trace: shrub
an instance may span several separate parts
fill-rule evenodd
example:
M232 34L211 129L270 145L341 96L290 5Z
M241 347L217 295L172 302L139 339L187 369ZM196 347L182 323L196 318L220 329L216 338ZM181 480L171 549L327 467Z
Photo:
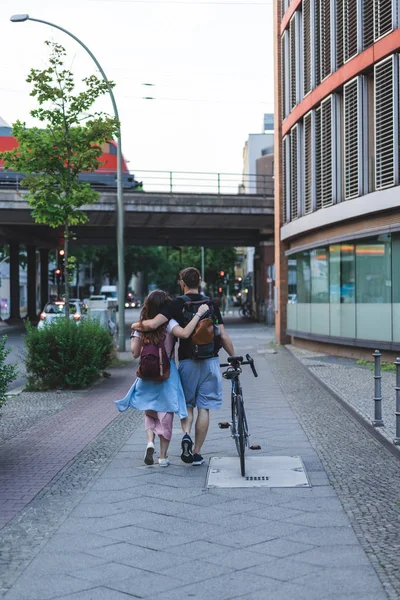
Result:
M27 350L26 368L28 375L28 388L32 390L42 390L60 388L69 388L76 389L88 386L95 381L111 362L114 355L114 345L113 340L108 331L103 328L98 321L87 319L78 324L67 319L61 318L41 329L37 329L27 323L27 334L25 342Z
M7 336L3 336L0 340L0 408L6 401L6 394L9 384L16 379L18 370L16 365L5 364L5 361L11 350L6 348L6 344Z

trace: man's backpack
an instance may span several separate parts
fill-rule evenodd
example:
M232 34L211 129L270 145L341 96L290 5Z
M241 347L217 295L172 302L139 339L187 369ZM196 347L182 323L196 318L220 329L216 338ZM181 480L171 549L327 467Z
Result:
M155 382L162 382L167 380L170 375L170 361L164 345L164 339L160 339L157 344L151 342L145 343L142 341L139 366L137 372L138 377L144 380Z
M189 296L186 295L179 297L185 302L182 310L184 323L184 327L188 324L197 312L199 307L203 304L209 305L209 311L201 318L189 340L193 359L207 359L216 356L221 346L219 327L215 315L214 305L210 298L206 297L196 301L191 300Z

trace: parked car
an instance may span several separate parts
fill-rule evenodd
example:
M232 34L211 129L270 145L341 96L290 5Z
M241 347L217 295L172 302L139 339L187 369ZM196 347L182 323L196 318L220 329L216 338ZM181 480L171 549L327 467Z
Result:
M65 317L65 301L56 301L47 303L42 311L38 325L38 330L60 318ZM70 319L79 323L86 313L85 308L82 302L70 302L69 306L70 310Z
M140 300L135 297L132 293L128 293L127 300L126 298L125 304L125 308L140 308L141 306L141 304Z

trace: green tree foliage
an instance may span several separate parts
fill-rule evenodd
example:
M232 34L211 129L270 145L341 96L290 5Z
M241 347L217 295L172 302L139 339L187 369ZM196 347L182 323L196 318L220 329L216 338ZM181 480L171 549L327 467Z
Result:
M171 294L179 293L178 276L180 270L188 266L194 266L201 270L201 247L156 247L126 246L124 263L125 269L125 279L128 284L134 274L143 273L144 277L144 286L146 291L149 284L153 284ZM71 248L71 253L74 257L77 265L92 263L94 275L99 279L105 276L109 277L111 282L116 282L118 273L117 268L117 253L115 247L102 246L96 247L92 246L84 247ZM213 286L217 277L217 272L224 270L233 281L236 256L235 248L206 248L205 253L205 280L208 285L208 293L213 294L215 290Z
M38 329L27 323L27 334L25 341L27 352L26 367L28 375L28 388L34 390L43 390L61 388L83 388L93 383L110 364L114 355L114 345L112 336L96 320L86 319L78 324L63 318L55 321L42 329Z
M9 384L13 382L16 379L18 371L16 365L5 364L6 359L10 352L10 348L6 348L6 344L7 336L2 336L0 339L0 408L6 401L6 394Z
M97 99L108 92L109 86L114 87L113 82L107 82L92 75L83 80L83 90L76 91L73 73L64 67L65 50L60 44L45 42L50 48L49 66L43 70L31 69L26 81L32 85L31 95L37 99L38 106L29 114L40 122L41 127L26 128L26 124L20 121L13 124L12 131L19 144L18 148L8 152L0 153L0 157L5 160L5 167L27 174L24 183L29 189L27 197L32 209L32 216L36 222L63 229L65 257L65 293L67 317L69 309L69 280L68 241L72 237L71 226L86 223L87 217L82 207L97 201L98 195L89 185L78 180L79 172L96 170L101 153L101 144L113 138L118 130L118 121L100 112L89 113Z

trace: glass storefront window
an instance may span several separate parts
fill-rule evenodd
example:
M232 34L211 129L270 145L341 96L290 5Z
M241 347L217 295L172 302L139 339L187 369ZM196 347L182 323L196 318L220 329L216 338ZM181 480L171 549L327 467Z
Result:
M393 305L392 309L393 319L393 341L400 342L400 232L392 235L392 299Z
M324 248L311 250L311 259L312 303L329 303L329 274L328 251Z
M330 311L329 298L329 273L328 248L320 248L311 251L311 333L330 335L330 330L329 315Z
M296 255L297 261L297 299L298 303L311 303L311 283L310 260L310 252L303 252Z
M289 258L288 263L288 295L287 318L287 323L288 329L297 330L297 258Z
M391 341L392 337L391 280L391 243L390 236L380 236L372 240L363 241L356 243L356 326L357 338L362 339Z
M344 304L355 304L355 248L354 244L345 243L341 245L341 258L340 256L341 269L340 303Z
M360 243L356 245L357 290L356 294L357 298L357 303L365 303L378 304L391 302L391 278L390 255L390 244L383 241L372 243Z
M400 259L400 233L394 235L392 240L390 234L355 242L346 242L299 253L290 257L288 313L291 321L290 329L305 332L351 339L360 339L382 341L400 341ZM289 306L298 304L293 309Z
M311 330L311 282L310 259L310 252L303 252L296 255L297 261L297 327L299 331L310 332Z

